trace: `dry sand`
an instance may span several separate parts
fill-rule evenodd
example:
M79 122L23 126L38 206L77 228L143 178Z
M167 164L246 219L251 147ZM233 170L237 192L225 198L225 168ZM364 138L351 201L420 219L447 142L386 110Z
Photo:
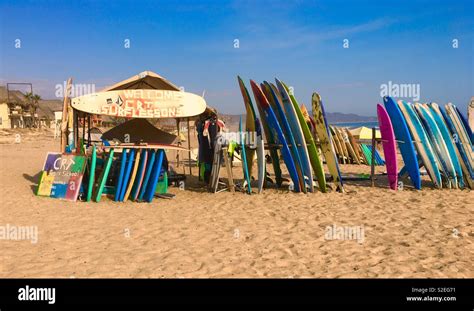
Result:
M415 277L442 278L446 277L463 278L474 277L474 195L468 190L434 190L427 180L422 191L417 191L408 186L402 191L392 191L387 188L385 177L380 177L375 188L370 188L370 182L346 182L347 194L333 193L296 194L284 190L266 189L262 195L223 192L211 195L195 177L188 177L185 191L172 187L169 191L177 196L172 200L156 199L152 204L118 203L105 199L99 203L69 202L35 196L33 192L47 151L57 151L59 142L54 140L51 132L2 131L0 138L0 226L38 226L38 242L7 240L0 240L0 278L25 277L142 277L277 277L356 278ZM334 225L338 227L357 226L364 229L363 240L325 240L326 228ZM370 173L369 166L342 165L343 173ZM241 170L237 166L234 171L236 178L242 178ZM16 132L21 134L21 143L14 143ZM377 167L377 173L383 172L383 167Z

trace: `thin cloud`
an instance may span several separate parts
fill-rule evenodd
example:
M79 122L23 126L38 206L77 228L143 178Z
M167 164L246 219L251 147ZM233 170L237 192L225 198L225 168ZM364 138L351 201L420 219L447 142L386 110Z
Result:
M239 39L239 47L238 52L255 53L260 51L264 52L315 46L325 41L340 39L359 34L374 32L387 28L400 21L395 18L381 18L366 22L361 24L349 26L335 26L328 28L322 28L318 26L307 26L299 25L289 22L285 22L286 18L278 18L278 23L252 22L239 23L242 27L231 36L224 38L220 37L210 41L206 40L194 46L193 48L202 52L203 48L214 53L232 53L236 51L233 47L233 39Z

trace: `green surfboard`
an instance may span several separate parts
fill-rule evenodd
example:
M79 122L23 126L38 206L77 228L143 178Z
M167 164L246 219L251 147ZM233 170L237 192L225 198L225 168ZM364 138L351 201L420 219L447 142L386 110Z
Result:
M307 148L311 164L316 175L318 181L319 187L322 192L326 192L326 184L325 175L322 162L321 157L315 144L313 136L307 124L304 116L296 99L285 83L281 82L289 94L290 99L293 105L297 115L299 121L307 144Z
M103 171L99 180L96 196L95 200L96 202L100 202L101 197L105 186L110 169L112 164L114 152L114 148L111 148L109 154L108 158Z
M95 171L97 159L96 148L96 147L94 144L92 151L91 163L90 170L88 187L86 200L87 202L91 201L94 183L95 181Z

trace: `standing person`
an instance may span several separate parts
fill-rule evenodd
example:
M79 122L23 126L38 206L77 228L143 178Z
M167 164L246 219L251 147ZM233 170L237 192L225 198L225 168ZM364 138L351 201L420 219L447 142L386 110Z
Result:
M199 180L203 180L208 184L210 175L212 168L213 156L213 152L215 144L216 135L225 128L225 124L222 120L218 119L216 112L212 112L208 115L206 115L196 121L195 125L197 132L198 136L199 150L198 154L199 176Z

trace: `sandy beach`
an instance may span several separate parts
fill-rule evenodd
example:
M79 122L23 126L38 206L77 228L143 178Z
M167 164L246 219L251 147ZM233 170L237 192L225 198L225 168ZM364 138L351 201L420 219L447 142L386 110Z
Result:
M205 185L197 181L197 169L187 179L184 191L172 186L169 191L177 195L172 200L156 199L151 204L119 203L106 199L99 203L71 202L35 196L34 192L47 150L56 151L60 148L51 131L2 130L0 138L0 226L37 226L37 241L4 239L0 241L0 278L32 277L91 278L111 277L154 278L196 277L201 278L273 278L474 278L474 205L472 192L468 190L433 190L426 176L422 191L417 191L408 186L402 191L390 191L385 176L378 177L376 187L372 188L369 181L347 181L345 194L333 193L296 194L285 190L267 189L260 195L224 192L213 194L207 193ZM357 240L328 239L327 228L356 227L363 229L363 235ZM362 165L341 165L343 174L370 173L370 167ZM242 176L241 167L234 167L234 174L239 180ZM21 143L15 143L16 134L21 134ZM383 172L384 167L377 167L377 173Z

